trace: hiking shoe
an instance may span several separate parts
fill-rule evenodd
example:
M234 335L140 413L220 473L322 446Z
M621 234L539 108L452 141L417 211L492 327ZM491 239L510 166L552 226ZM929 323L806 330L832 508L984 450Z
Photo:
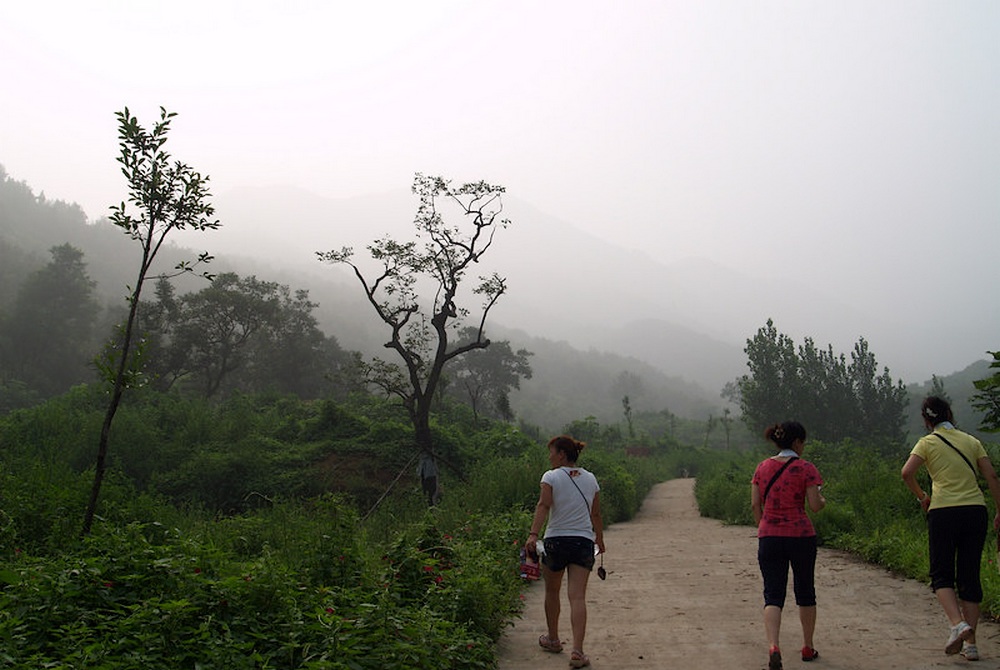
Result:
M966 642L963 645L962 651L960 652L967 660L972 661L978 661L980 657L979 656L978 650L975 644L971 644Z
M808 646L804 646L801 651L801 655L802 661L811 661L819 658L819 654L817 650Z
M769 652L769 657L768 670L782 670L782 662L780 650L776 647L772 647Z
M945 653L949 655L954 655L960 651L965 640L973 634L973 630L966 621L961 621L950 628L950 634L945 649Z

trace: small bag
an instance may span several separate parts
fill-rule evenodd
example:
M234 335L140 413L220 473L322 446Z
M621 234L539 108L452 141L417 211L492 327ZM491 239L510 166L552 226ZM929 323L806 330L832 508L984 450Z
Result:
M538 580L540 576L540 569L537 555L529 554L523 546L520 550L520 574L521 578L530 581Z

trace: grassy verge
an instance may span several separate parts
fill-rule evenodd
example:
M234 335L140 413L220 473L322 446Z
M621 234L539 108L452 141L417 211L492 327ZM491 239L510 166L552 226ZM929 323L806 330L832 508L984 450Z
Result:
M923 513L900 478L900 469L905 458L905 452L892 456L884 456L866 445L848 442L832 444L809 442L805 456L818 466L825 482L823 491L828 503L825 509L812 516L820 544L850 551L871 563L887 568L900 575L928 583L928 565L926 527ZM708 465L699 476L695 491L702 515L733 524L753 525L750 507L750 482L755 466L766 454L762 451L718 460ZM1000 615L1000 576L996 559L996 536L991 528L983 558L982 576L984 590L983 613L996 618ZM998 450L994 444L987 447L993 461L997 462ZM990 496L986 494L991 519L994 512ZM930 483L923 470L924 487L929 490Z

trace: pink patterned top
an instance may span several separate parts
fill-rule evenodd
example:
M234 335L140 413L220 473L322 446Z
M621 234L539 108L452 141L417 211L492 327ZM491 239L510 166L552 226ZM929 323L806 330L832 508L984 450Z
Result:
M805 492L808 487L822 485L823 481L817 468L810 462L798 458L793 461L773 484L764 501L762 518L758 526L758 537L810 537L816 534L813 526L805 511ZM768 457L758 465L753 476L752 483L757 484L762 497L772 478L785 463Z

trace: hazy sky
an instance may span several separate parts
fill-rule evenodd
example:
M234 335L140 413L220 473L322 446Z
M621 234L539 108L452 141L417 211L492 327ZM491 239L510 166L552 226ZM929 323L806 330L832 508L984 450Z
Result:
M923 319L950 322L935 332L960 333L963 361L1000 347L997 252L1000 235L1000 2L877 0L823 2L721 1L310 1L209 0L55 2L5 2L0 25L0 160L10 175L55 198L78 202L93 219L125 195L116 164L115 112L126 105L149 125L162 105L178 113L171 138L172 154L211 176L215 192L248 185L295 184L325 196L339 197L408 187L415 171L504 184L511 194L598 236L666 261L703 256L742 270L803 283L891 315L916 338ZM924 346L951 346L937 338Z

